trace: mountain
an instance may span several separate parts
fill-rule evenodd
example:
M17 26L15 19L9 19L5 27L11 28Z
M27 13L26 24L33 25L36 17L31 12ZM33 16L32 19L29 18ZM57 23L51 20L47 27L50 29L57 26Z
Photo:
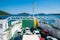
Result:
M30 16L32 14L26 13L20 13L16 15L20 16Z
M38 13L33 15L38 16L52 16L52 15L56 16L60 16L60 13L54 13L56 14L52 13L47 14L43 13Z
M0 19L5 19L11 15L12 14L6 13L8 12L2 11L0 9Z
M44 13L38 13L33 15L37 16L42 16L47 14Z
M3 11L2 11L0 9L0 15L12 15L8 13L7 12Z

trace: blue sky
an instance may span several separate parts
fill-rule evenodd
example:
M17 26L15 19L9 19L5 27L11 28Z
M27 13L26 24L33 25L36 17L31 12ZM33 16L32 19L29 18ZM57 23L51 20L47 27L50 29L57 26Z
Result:
M28 13L33 13L32 5L33 1L33 0L0 0L0 10L2 10L12 14L16 14L25 12ZM35 3L34 8L35 12L34 10L34 13L47 13L45 14L50 13L60 13L60 0L34 0Z

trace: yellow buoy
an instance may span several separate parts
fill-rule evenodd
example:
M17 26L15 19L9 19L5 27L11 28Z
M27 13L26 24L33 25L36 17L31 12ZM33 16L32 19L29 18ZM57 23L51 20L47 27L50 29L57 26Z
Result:
M37 28L38 26L38 21L35 17L34 19L34 27Z

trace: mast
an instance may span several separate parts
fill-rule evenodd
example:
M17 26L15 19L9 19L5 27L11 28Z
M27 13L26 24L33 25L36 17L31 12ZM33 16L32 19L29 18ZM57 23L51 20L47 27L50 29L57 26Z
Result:
M33 0L32 6L33 16L34 19L34 13L35 9L34 8L35 4L34 0Z

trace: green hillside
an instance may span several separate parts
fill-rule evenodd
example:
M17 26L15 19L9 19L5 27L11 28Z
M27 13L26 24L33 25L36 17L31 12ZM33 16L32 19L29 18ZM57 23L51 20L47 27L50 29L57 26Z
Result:
M2 11L0 9L0 15L12 15L8 13L7 12L3 11Z

